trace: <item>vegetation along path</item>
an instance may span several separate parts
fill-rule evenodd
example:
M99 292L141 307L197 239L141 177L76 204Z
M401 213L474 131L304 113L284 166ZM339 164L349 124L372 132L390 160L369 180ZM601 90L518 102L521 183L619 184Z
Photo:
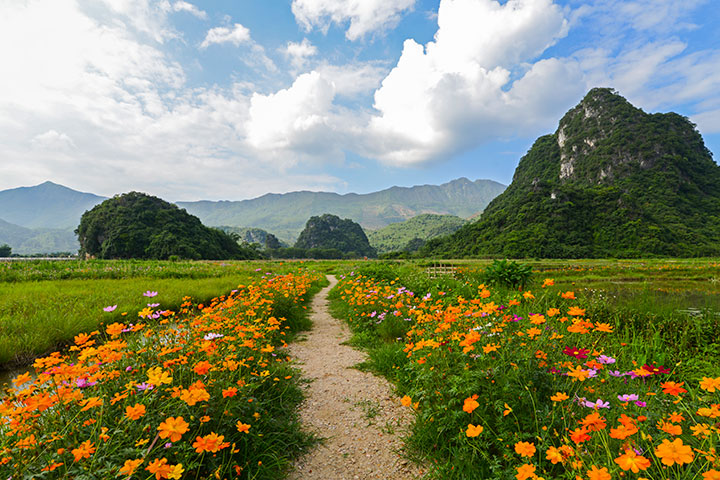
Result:
M348 328L329 314L327 294L338 281L329 275L330 284L314 298L312 306L313 328L304 340L291 345L291 353L300 363L305 376L312 381L307 385L306 398L301 408L301 421L325 440L298 463L290 478L294 480L319 479L347 480L382 479L412 479L420 477L420 471L411 463L401 458L397 452L403 446L398 433L404 430L411 419L411 414L392 393L392 388L385 380L352 367L365 359L365 354L343 344L350 336Z

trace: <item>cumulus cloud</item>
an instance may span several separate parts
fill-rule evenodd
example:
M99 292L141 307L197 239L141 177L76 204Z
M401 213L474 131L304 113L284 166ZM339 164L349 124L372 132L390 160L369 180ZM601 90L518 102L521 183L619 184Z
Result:
M292 0L292 11L298 23L307 31L318 28L325 33L332 23L342 25L349 21L349 26L345 36L350 40L357 40L372 32L381 31L392 28L399 22L405 12L413 8L416 0Z
M305 37L302 42L288 42L284 52L289 59L292 65L296 68L302 68L310 57L317 55L318 49Z
M55 151L65 151L75 149L77 148L74 142L67 134L58 132L52 129L40 134L36 135L31 141L32 146L36 148L45 149Z
M192 4L182 0L178 0L172 4L172 8L175 12L179 12L183 11L191 14L200 19L207 19L207 13L196 6Z
M214 44L230 43L236 46L238 46L243 43L247 43L251 42L250 30L237 22L232 28L228 27L217 27L210 29L207 33L205 38L199 47L204 49Z
M406 165L426 162L498 136L508 135L537 126L549 117L554 116L584 89L580 70L574 62L555 59L532 62L549 47L567 34L568 24L561 9L550 0L510 0L504 4L491 0L442 0L438 14L438 30L433 41L423 46L412 40L405 41L400 59L375 93L374 107L379 112L370 120L367 153L393 164ZM520 66L526 71L513 81L513 71Z

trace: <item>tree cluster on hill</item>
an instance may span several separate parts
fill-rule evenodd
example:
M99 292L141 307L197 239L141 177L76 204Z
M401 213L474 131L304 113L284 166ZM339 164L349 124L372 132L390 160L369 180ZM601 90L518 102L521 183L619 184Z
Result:
M105 201L83 214L76 232L81 248L79 254L103 259L120 258L167 259L174 256L190 259L244 259L259 258L258 252L254 249L241 246L224 232L204 226L199 219L174 205L152 196L137 192L130 192Z
M12 249L9 245L5 244L1 245L0 246L0 257L10 257L12 254Z
M688 119L676 114L646 114L610 89L592 89L580 103L563 117L556 132L539 138L518 165L511 185L488 206L479 221L465 226L451 236L429 242L421 254L429 256L458 257L484 255L499 255L512 258L533 257L556 258L668 256L688 257L720 255L720 170L695 127Z
M269 250L270 255L274 258L304 258L331 259L369 257L374 257L378 254L370 244L361 226L349 219L341 219L335 215L325 214L321 216L314 216L309 219L294 246L287 248L278 248Z

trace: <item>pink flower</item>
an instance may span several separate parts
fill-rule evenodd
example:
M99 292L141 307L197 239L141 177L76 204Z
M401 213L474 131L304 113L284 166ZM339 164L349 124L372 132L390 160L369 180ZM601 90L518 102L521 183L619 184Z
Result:
M106 312L110 312L114 311L117 307L117 305L112 305L114 306L108 306L103 308L104 311Z
M145 292L144 291L143 296L148 297L154 297L159 293L156 291L149 291L149 290Z

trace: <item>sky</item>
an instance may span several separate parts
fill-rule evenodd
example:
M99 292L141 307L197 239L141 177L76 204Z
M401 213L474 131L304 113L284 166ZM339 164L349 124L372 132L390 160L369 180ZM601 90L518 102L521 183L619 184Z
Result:
M53 0L0 0L0 190L51 181L82 191L108 196L134 190L171 200L236 200L300 190L368 193L397 185L439 184L461 177L510 183L516 165L538 136L554 132L562 115L579 102L591 87L610 87L647 112L678 112L695 123L710 150L720 156L720 10L713 0Z

